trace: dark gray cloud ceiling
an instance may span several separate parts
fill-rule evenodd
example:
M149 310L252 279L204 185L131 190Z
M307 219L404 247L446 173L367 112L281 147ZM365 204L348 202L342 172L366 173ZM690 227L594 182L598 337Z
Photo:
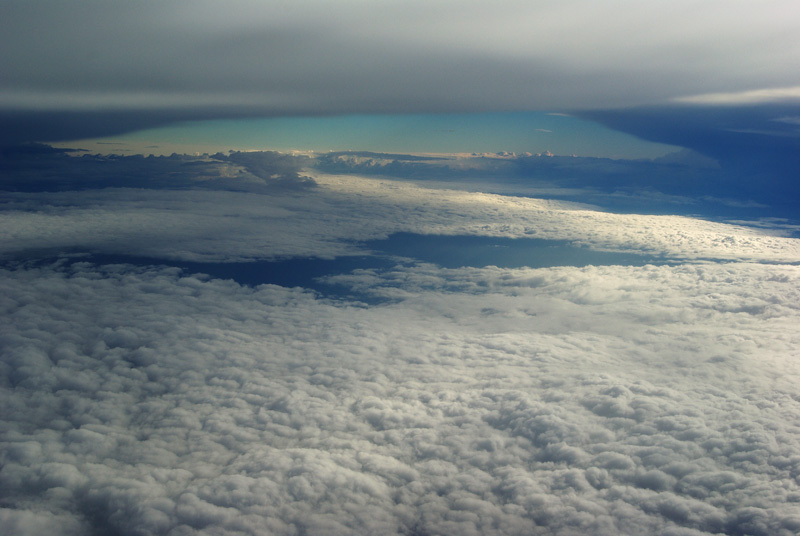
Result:
M794 68L800 60L798 18L785 16L797 7L789 1L734 5L720 1L653 3L621 1L601 5L583 0L564 2L420 2L229 2L224 5L211 2L24 2L12 0L0 6L0 73L0 99L6 134L19 128L14 117L52 117L49 132L46 121L30 132L19 131L20 138L34 136L40 141L133 129L176 120L231 115L322 114L360 112L432 112L541 109L599 109L658 104L689 95L791 87L800 85ZM69 111L89 114L85 125L70 120Z

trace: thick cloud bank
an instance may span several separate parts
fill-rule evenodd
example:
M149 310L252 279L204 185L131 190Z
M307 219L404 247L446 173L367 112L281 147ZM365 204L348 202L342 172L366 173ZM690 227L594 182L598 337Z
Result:
M308 0L292 3L239 0L227 2L193 1L119 3L89 0L71 2L6 0L0 6L0 116L0 142L61 140L103 136L180 121L225 117L332 114L602 109L659 104L690 95L765 90L764 94L797 96L798 79L792 68L798 57L796 4L790 0L773 0L756 4L718 0L657 2L617 1L611 7L586 0L465 2L461 0L382 2Z
M797 120L800 109L797 102L787 102L744 106L715 104L703 106L668 106L587 113L587 116L617 130L628 132L644 139L687 147L715 159L721 164L724 180L716 186L721 190L726 189L735 196L749 197L764 202L789 214L795 214L800 195L800 189L795 178L800 161L800 131Z
M9 193L0 213L0 224L6 232L0 237L0 255L8 257L34 251L71 249L99 253L129 254L186 261L233 261L299 256L332 257L363 252L357 242L383 238L395 232L567 240L592 249L633 251L675 258L705 258L793 262L800 258L800 243L778 231L710 222L698 218L663 215L611 214L573 203L444 189L425 188L402 182L343 175L330 175L309 171L306 175L264 180L249 171L242 180L223 182L218 162L211 166L217 184L229 189L209 191L203 187L205 168L195 172L194 186L177 189L111 188L79 192ZM259 167L243 158L237 164Z
M329 174L301 168L305 161L270 152L155 158L68 157L37 145L5 159L0 219L0 525L6 535L262 535L402 534L529 535L621 534L790 536L800 530L800 241L781 229L726 224L690 217L607 213L574 203L429 187L396 180ZM593 250L647 253L665 265L503 269L496 266L445 268L400 257L367 263L368 245L391 234L556 239ZM330 272L323 282L345 290L334 299L300 287L248 286L167 266L170 262L330 258L357 252L358 268ZM156 266L98 263L112 254L149 257Z
M423 264L386 273L357 272L341 282L393 297L388 305L369 307L325 302L302 290L268 286L254 288L166 270L75 264L1 272L3 365L0 374L3 413L0 521L6 534L456 534L710 534L791 535L800 530L800 368L798 339L800 267L746 264L502 270L480 269L443 270Z

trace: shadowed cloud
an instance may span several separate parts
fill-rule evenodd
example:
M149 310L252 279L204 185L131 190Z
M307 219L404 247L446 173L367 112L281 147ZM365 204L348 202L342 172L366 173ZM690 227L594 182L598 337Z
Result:
M767 202L785 212L795 212L800 197L800 183L797 179L797 171L800 167L800 128L796 119L800 116L800 103L777 104L751 105L684 105L583 112L582 116L598 121L611 128L632 134L643 139L685 147L717 160L722 168L724 181L719 184L720 191L726 188L734 195L743 195L762 202Z
M182 120L220 117L360 113L407 113L603 109L663 103L675 98L705 93L796 85L796 75L785 68L796 60L798 24L794 18L783 16L795 8L789 0L756 6L732 5L716 0L702 4L681 0L665 5L625 1L615 11L586 0L532 3L514 0L493 3L490 8L477 2L340 2L308 1L290 5L242 0L221 6L211 2L138 2L134 5L86 0L69 4L57 1L26 2L9 0L0 7L0 46L2 50L0 92L4 136L7 141L44 141L106 135ZM73 112L85 113L85 121L77 120Z

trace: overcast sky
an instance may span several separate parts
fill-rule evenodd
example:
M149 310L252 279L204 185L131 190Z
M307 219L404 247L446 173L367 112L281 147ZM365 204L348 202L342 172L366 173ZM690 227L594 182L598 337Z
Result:
M7 139L65 139L125 131L175 120L258 115L533 110L557 111L592 110L675 104L677 98L694 104L725 103L796 102L800 93L800 8L791 0L753 2L712 0L701 2L681 0L651 2L570 0L566 1L308 1L288 2L234 1L112 2L83 0L76 2L6 0L0 8L0 103Z

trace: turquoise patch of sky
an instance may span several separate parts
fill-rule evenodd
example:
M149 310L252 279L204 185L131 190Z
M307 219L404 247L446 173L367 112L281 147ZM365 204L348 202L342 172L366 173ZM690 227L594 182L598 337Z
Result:
M653 158L675 151L678 147L648 142L571 115L541 112L504 112L500 113L379 115L346 115L315 117L277 117L187 122L133 133L114 139L127 141L221 147L243 150L265 149L285 151L294 150L323 152L349 150L383 152L426 153L501 152L551 152L555 154L620 158Z

